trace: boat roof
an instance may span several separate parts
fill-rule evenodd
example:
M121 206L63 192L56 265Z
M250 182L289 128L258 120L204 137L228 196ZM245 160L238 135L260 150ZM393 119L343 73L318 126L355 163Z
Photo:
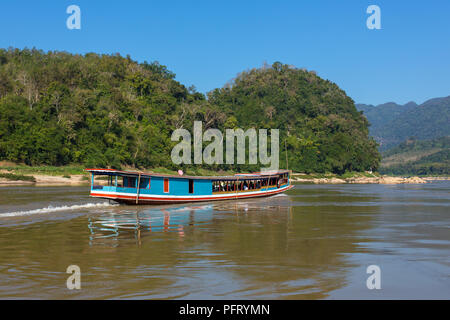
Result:
M149 177L179 178L190 179L220 180L252 179L268 177L282 174L289 173L289 170L282 170L262 172L236 174L232 176L195 176L183 175L163 174L147 172L135 171L122 170L110 169L86 169L84 170L92 173L99 174L125 176L140 176L138 175Z

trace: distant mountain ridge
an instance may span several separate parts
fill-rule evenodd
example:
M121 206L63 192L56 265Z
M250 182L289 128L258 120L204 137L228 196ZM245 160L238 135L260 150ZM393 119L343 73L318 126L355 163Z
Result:
M394 119L402 113L411 109L418 106L415 102L410 102L404 105L400 105L396 103L392 102L381 104L376 106L372 105L362 104L356 104L356 108L360 111L363 111L364 115L366 116L370 123L370 133L377 130L382 127L388 122L392 121Z
M364 104L356 104L356 108L364 114L370 123L369 132L380 144L380 150L386 150L397 145L411 137L418 139L433 139L450 135L450 96L446 97L430 99L419 105L414 102L410 102L404 105L400 105L392 102L387 103L376 106Z

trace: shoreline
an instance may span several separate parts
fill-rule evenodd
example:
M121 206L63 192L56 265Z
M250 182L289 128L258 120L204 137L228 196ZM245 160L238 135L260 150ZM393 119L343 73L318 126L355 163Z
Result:
M395 176L383 175L368 173L354 173L352 176L344 177L331 174L318 175L313 174L309 175L301 173L293 173L290 179L294 182L299 183L328 184L421 184L430 183L434 181L445 181L450 180L450 177L446 176L421 176L423 177L415 176Z
M354 173L348 177L344 177L331 174L314 174L292 173L291 180L294 183L330 184L420 184L429 183L433 181L437 181L450 180L450 177L420 177L416 176L410 177L405 177L369 174L365 173ZM15 186L69 186L90 185L89 176L85 174L77 174L61 176L53 174L54 175L40 173L36 174L31 173L27 173L25 177L34 179L34 181L18 179L0 177L0 187ZM5 173L5 170L0 170L0 173Z
M306 179L294 177L290 180L295 183L301 183L324 184L422 184L429 183L435 181L450 180L450 177L407 177L385 176L381 176L379 177L360 177L340 178L336 177L326 178L314 178Z
M35 181L12 180L4 178L0 178L0 187L9 186L70 186L85 185L89 185L89 179L87 180L84 178L88 175L73 175L69 177L58 176L54 175L48 175L38 174L29 176L34 177Z

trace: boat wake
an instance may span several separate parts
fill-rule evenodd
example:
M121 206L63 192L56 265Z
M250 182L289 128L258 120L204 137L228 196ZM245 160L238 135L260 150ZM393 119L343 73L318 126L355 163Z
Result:
M269 198L282 197L288 197L288 195L284 194L274 194L276 195L269 196Z
M68 211L80 209L99 208L104 207L108 207L117 206L117 204L111 204L107 202L101 203L90 203L79 205L66 206L54 207L50 205L46 208L43 208L26 211L22 211L6 213L0 213L0 218L9 217L25 216L30 215L37 214L50 213L64 211Z

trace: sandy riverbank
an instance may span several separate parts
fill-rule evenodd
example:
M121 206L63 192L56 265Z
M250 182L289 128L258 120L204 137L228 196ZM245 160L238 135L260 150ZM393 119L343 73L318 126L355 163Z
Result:
M308 177L304 174L298 173L293 173L291 178L292 182L322 184L420 184L438 180L450 180L450 177L403 177L381 176L365 177L367 176L359 176L346 178L336 177ZM30 185L45 186L68 185L76 185L89 184L89 181L86 175L74 175L64 177L62 176L37 174L29 175L35 178L35 182L31 181L13 180L4 178L0 178L0 186L7 186Z
M328 178L302 178L302 174L293 174L292 181L297 182L305 183L326 184L421 184L430 182L438 180L450 180L450 177L403 177L383 176L365 177L365 176L345 178L332 177Z
M56 176L48 175L31 175L35 178L35 182L29 181L15 180L11 180L3 178L0 178L0 186L6 186L29 185L50 186L61 185L76 185L89 184L89 180L86 180L85 175L73 175L69 177Z

